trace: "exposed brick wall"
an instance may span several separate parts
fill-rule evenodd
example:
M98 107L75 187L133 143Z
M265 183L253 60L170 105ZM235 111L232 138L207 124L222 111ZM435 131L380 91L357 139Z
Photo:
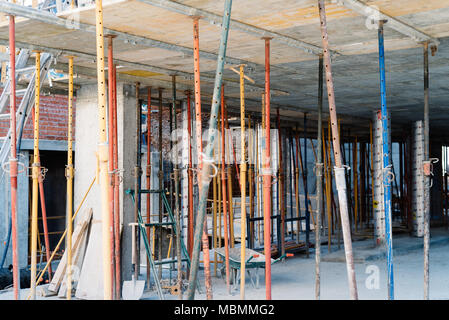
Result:
M39 138L46 140L67 140L68 120L68 97L64 95L41 95L40 100L40 115ZM33 139L33 126L31 114L24 128L23 137L25 139ZM9 128L9 119L0 120L0 137L6 136ZM73 110L73 124L75 124L75 113L76 97L74 97ZM17 97L17 107L19 106L22 99L22 97ZM75 126L73 126L73 134L75 138ZM9 112L9 107L4 111ZM4 90L0 89L0 93Z

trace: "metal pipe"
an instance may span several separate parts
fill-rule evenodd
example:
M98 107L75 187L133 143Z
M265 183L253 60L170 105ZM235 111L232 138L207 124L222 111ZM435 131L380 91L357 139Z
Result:
M13 15L9 15L9 56L10 60L9 64L10 74L10 119L11 141L9 164L10 168L11 200L11 212L12 234L13 276L14 300L20 300L20 269L19 264L17 224L17 185L18 163L16 145L16 88L15 65L15 57L16 53L15 40L15 18Z
M69 86L68 109L68 134L67 138L68 144L66 173L67 185L67 212L66 216L67 220L66 225L67 223L67 265L66 269L67 275L66 285L67 289L67 295L66 293L67 300L71 300L72 290L72 257L71 253L72 243L72 230L73 224L72 224L73 200L73 181L74 177L73 156L73 61L74 57L70 56L69 59Z
M281 243L281 255L285 255L285 219L284 186L284 173L283 160L282 153L283 155L282 142L282 137L281 132L280 121L279 106L277 109L277 128L278 132L279 160L279 205L281 221L280 223L281 231L280 239Z
M213 161L212 155L216 131L220 93L220 89L222 82L228 35L230 18L231 12L232 0L225 0L223 20L221 27L221 36L217 62L214 88L210 118L209 123L209 134L207 147L203 161L204 166L201 173L201 191L199 199L199 204L197 218L197 223L195 227L195 231L194 248L192 256L192 262L190 271L189 286L187 294L189 300L194 298L199 259L200 244L202 231L203 232L209 186L211 169Z
M354 266L349 220L346 194L345 169L342 165L342 161L340 151L340 139L337 124L337 117L334 92L331 64L327 31L326 17L324 0L318 0L321 26L321 30L326 76L328 98L333 140L335 165L335 177L339 200L341 223L342 227L345 251L348 279L351 299L358 300L357 287Z
M228 164L226 167L227 171L227 181L228 185L227 189L228 195L228 205L229 219L230 247L234 249L235 243L234 225L233 202L233 190L232 185L233 187L232 165ZM226 126L225 135L226 135L230 132L228 119L227 108L224 98L223 99L223 103L225 107L224 113ZM229 135L228 145L233 145L232 137L233 136ZM224 94L221 96L224 97Z
M249 130L248 141L248 164L249 162L248 171L249 193L249 217L252 218L254 217L254 172L253 168L254 164L254 158L253 154L254 150L253 133L254 132L251 125L251 115L248 115L248 126ZM254 231L254 222L250 221L249 224L249 231L248 235L249 243L249 247L252 248L251 244L253 243Z
M321 217L323 209L323 195L322 178L323 170L322 139L322 117L323 95L323 56L319 55L318 88L318 113L317 146L316 175L317 211L315 233L315 299L320 300L320 273L321 251Z
M200 144L202 145L202 129L201 106L201 90L200 67L199 40L199 17L193 17L193 42L194 64L194 88L195 110L195 115L197 151L197 167L199 170L199 163L201 163L202 155L200 152L202 152L202 147L200 148ZM194 242L194 217L193 210L190 217L189 215L188 230L188 242L189 254L192 259L193 246ZM197 175L197 180L199 181L198 177ZM192 207L193 209L193 202Z
M175 187L174 185L175 199L175 209L176 231L176 245L177 267L177 276L178 298L182 301L182 267L181 244L181 216L179 204L179 180L178 157L178 151L177 147L174 151L175 156L174 163L174 179ZM172 103L173 107L174 121L174 135L175 145L178 146L177 125L176 98L176 76L172 74L172 91L173 101Z
M188 253L191 258L192 245L191 243L193 232L191 229L193 229L194 214L193 193L193 178L192 155L192 145L191 114L191 99L190 95L191 95L190 91L186 91L187 99L187 126L189 141L189 147L188 180L188 239Z
M114 219L115 215L114 210L114 185L115 181L114 176L114 148L113 137L114 133L113 118L113 108L114 110L113 96L113 36L109 35L107 36L108 40L108 151L109 159L108 163L109 177L109 185L108 189L109 195L109 219L114 226ZM110 231L111 261L111 275L112 279L111 292L111 297L115 297L114 286L114 268L115 264L114 260L115 256L114 241L114 230L112 227Z
M424 174L424 227L423 225L424 233L424 299L429 300L429 258L430 236L430 176ZM424 96L424 120L423 124L424 128L424 161L428 163L430 154L429 137L429 71L428 48L428 42L424 42L424 47Z
M353 180L354 200L354 220L355 232L357 232L358 218L358 174L357 161L358 163L357 154L357 142L357 137L356 135L355 140L355 141L353 145L353 160Z
M197 142L198 168L199 168L197 177L198 181L202 180L201 176L203 169L203 162L202 131L202 123L201 100L200 72L199 57L200 57L199 50L199 17L193 17L193 24L194 46L194 73L195 85L194 83L195 90L196 132ZM202 238L203 253L204 257L205 279L206 294L208 300L212 300L212 289L210 275L210 266L209 243L207 233L207 218L204 222L204 228ZM193 226L193 218L190 227L190 244L193 250L194 243ZM201 195L202 184L199 182L198 187L199 192Z
M230 284L230 278L229 255L229 242L228 213L227 194L227 190L225 170L225 147L226 145L224 112L224 87L222 84L221 93L221 149L221 173L222 195L223 206L224 224L223 222L224 228L225 262L226 282L228 295L231 293Z
M380 79L381 101L382 131L383 151L383 165L384 201L385 219L387 254L388 291L388 300L394 300L394 286L393 263L392 232L391 209L391 192L390 159L389 142L388 119L386 97L385 68L384 43L383 21L379 21L378 35L379 45L379 59Z
M99 140L98 147L99 169L99 175L101 194L102 221L103 265L104 281L103 285L104 293L104 300L112 300L111 294L112 280L110 265L111 259L111 251L109 237L110 237L111 223L109 213L109 201L108 184L109 180L108 173L108 146L106 130L106 97L105 82L104 59L104 43L103 20L103 11L102 0L96 0L96 41L97 63L98 108L99 124Z
M135 192L134 211L134 220L137 224L138 222L140 190L140 182L141 170L140 166L141 162L140 149L141 120L141 106L139 98L139 91L140 85L138 82L135 84L136 88L136 125L136 130L135 143L136 153L134 173L134 188ZM139 258L139 247L135 246L134 256L135 254L136 263L133 270L135 279L137 280L140 273L139 271L140 267ZM138 235L136 232L136 243L139 243L138 239Z
M146 187L149 191L151 188L151 87L147 87L147 116L146 120L147 124L147 155L146 176ZM146 220L148 224L151 223L151 212L150 208L151 204L151 195L149 192L146 196L147 219ZM150 281L151 267L149 257L147 257L147 288L150 289ZM151 238L150 232L150 228L147 228L147 239Z
M307 115L308 114L304 113L304 161L302 169L304 180L305 205L306 225L306 250L307 257L309 256L310 240L310 215L308 203L308 179L307 156Z
M35 78L36 76L35 87L34 128L34 145L32 171L32 208L31 231L31 277L30 292L32 301L36 299L36 261L37 257L38 217L38 181L40 173L39 152L39 113L40 91L40 52L36 52L35 63ZM71 248L67 248L67 254L71 255Z
M158 137L159 159L158 177L159 183L159 190L164 190L163 162L162 149L163 151L162 144L162 140L163 142L162 136L163 132L162 127L163 108L162 103L162 88L158 88L159 109L158 110L158 129L159 133ZM158 254L158 260L161 261L162 259L162 239L163 235L162 233L162 229L159 225ZM163 202L159 198L159 203L158 222L162 224L163 216ZM162 279L162 263L158 269L158 279ZM154 239L153 244L154 246Z
M112 72L113 80L113 128L113 146L114 176L114 236L115 242L114 246L115 250L115 295L116 293L115 299L120 301L121 293L121 273L120 240L120 208L119 204L120 190L120 181L118 159L118 149L117 116L117 98L116 75L116 65L113 65L113 74Z
M240 115L241 119L241 163L240 168L241 198L241 257L240 280L240 299L243 300L245 299L245 286L246 248L246 241L245 243L246 235L246 178L247 164L245 154L245 106L244 83L244 65L240 65L240 103L241 111Z
M264 146L265 156L263 160L263 188L264 194L263 198L264 202L264 244L265 266L265 272L266 300L271 300L271 243L270 239L271 219L271 177L272 179L270 140L270 61L270 38L263 38L265 42L265 144Z

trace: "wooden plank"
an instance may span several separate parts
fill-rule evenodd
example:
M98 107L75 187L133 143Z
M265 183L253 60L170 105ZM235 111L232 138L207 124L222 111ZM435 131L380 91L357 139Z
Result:
M73 253L73 257L72 282L72 289L76 289L82 264L83 262L85 248L87 244L88 224L87 227L81 236L80 245L75 249L77 250ZM64 276L58 292L58 297L66 297L67 293L67 278L68 277Z
M82 219L80 219L75 227L72 237L72 256L76 252L85 231L87 227L90 222L93 213L92 208L86 210L84 215ZM66 267L67 261L67 252L65 251L51 282L48 288L49 291L58 292L58 289L65 274Z

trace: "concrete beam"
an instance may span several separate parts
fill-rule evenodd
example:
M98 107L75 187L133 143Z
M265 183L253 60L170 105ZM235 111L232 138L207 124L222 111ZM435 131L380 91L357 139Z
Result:
M275 41L279 42L291 47L300 49L310 54L320 55L322 52L322 48L297 39L264 29L238 21L230 19L230 27L244 32L250 34L262 37L271 37ZM221 25L222 17L221 15L216 14L177 2L168 0L137 0L139 1L154 6L166 9L171 11L190 16L198 16L212 24ZM337 55L338 53L332 50L331 54Z
M84 23L78 23L74 24L70 19L61 18L48 11L43 11L29 7L24 6L4 1L0 1L0 11L10 15L18 16L69 29L75 29L94 34L96 33L96 26ZM104 35L115 35L117 41L150 47L155 47L168 50L180 52L188 55L193 56L193 49L162 41L118 31L104 27ZM233 58L228 56L226 59L226 63L231 64L245 64L250 68L255 70L258 65L261 69L261 66L251 62L240 59ZM214 53L204 51L200 51L200 57L206 59L217 60L218 55Z
M361 1L357 0L337 0L337 4L338 3L356 12L361 15L369 17L376 17L377 20L386 20L387 22L385 26L389 27L411 38L415 41L420 43L423 42L428 42L433 45L438 46L439 42L437 39L407 24L400 21L399 20L380 11L377 7L368 5Z

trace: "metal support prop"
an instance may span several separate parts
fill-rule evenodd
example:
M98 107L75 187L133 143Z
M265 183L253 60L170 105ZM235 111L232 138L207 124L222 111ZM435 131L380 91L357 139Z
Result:
M112 83L113 95L113 158L114 163L113 166L115 172L114 176L114 236L115 244L114 242L115 256L114 260L115 262L115 299L120 301L121 293L121 272L120 239L120 209L119 205L120 187L120 178L118 168L118 149L117 114L117 98L116 75L116 65L113 65L113 74L112 72L113 79Z
M151 188L151 87L147 87L147 116L146 120L147 126L147 151L146 172L146 187L149 191ZM151 195L149 192L146 196L146 207L147 215L146 220L148 224L151 223L151 214L150 205ZM147 288L150 288L150 279L151 267L149 257L147 257ZM146 231L147 235L147 239L151 239L150 234L150 228L147 228Z
M174 151L174 188L175 196L174 194L175 208L176 237L176 245L177 267L177 282L178 298L182 300L182 267L181 244L181 226L180 219L181 221L179 202L179 180L178 157L178 152L177 145L178 147L177 124L176 101L176 77L174 74L172 77L172 97L173 99L172 104L174 120L174 131L173 138L175 142L176 148Z
M244 65L240 65L240 106L241 128L241 159L240 172L241 194L241 258L240 281L240 299L243 300L245 299L245 289L246 253L246 185L246 180L247 164L245 154L245 107L244 84Z
M335 177L339 200L341 222L343 234L345 252L348 278L350 293L350 298L354 300L358 299L357 288L354 266L350 228L346 192L345 173L345 169L342 164L342 158L340 152L340 141L337 118L332 72L327 30L325 7L324 0L318 0L320 18L324 60L326 73L326 78L330 117L332 129L333 144L335 164Z
M199 17L193 17L193 32L194 64L194 85L195 111L196 129L197 154L198 160L197 165L198 167L203 155L197 151L201 151L199 145L200 143L202 146L202 129L201 106L201 92L200 69L199 39ZM188 225L188 249L191 260L192 258L193 247L194 239L194 225L195 219L194 219L193 210L190 216L189 214ZM197 175L197 180L199 181L198 177ZM192 207L193 209L193 202Z
M322 116L323 94L323 56L319 55L318 88L318 111L317 148L316 175L317 213L316 217L315 238L315 299L320 300L320 273L321 251L321 218L323 210L323 191L322 180L323 170L322 137Z
M281 245L281 255L285 255L285 229L286 231L285 222L285 204L284 199L285 201L284 190L285 185L284 182L284 171L283 160L282 153L283 155L282 140L281 129L280 125L280 121L279 106L277 109L277 123L278 137L279 153L278 151L279 157L279 205L281 221L280 223L281 233L280 237ZM293 228L292 231L293 234Z
M163 171L163 162L162 149L163 151L162 144L162 133L163 135L162 124L163 111L162 104L162 88L158 88L159 107L158 111L159 115L158 116L158 133L159 133L158 137L159 159L158 177L159 185L159 190L164 190ZM161 261L162 259L162 229L159 225L158 255L158 260ZM162 224L163 216L163 203L159 199L159 205L158 222ZM162 265L159 265L158 272L158 279L162 279ZM153 247L154 243L155 236L153 239Z
M271 180L272 178L270 140L270 94L270 38L263 38L265 41L265 137L263 166L263 170L262 174L263 178L263 191L264 213L264 244L265 266L265 280L266 300L271 300L271 243L270 239L271 219Z
M15 40L15 17L9 14L9 59L10 57L9 66L10 74L9 76L11 84L10 89L10 119L11 141L9 164L10 168L11 200L11 212L12 234L13 274L14 300L20 300L20 272L19 265L17 223L17 185L18 163L16 145L16 93L15 58L16 53Z
M354 141L352 150L353 154L353 180L354 200L354 222L355 232L357 232L358 218L358 172L357 163L358 161L357 156L358 149L357 144L358 144L357 140L357 136Z
M32 206L31 229L31 275L30 292L32 301L36 299L36 273L37 251L38 223L38 181L41 169L39 161L39 113L40 91L40 52L36 52L35 65L36 70L35 73L36 78L35 85L35 95L34 118L34 148L33 153L32 176ZM71 255L71 248L67 248L67 254Z
M110 231L112 226L110 220L108 182L108 147L106 127L106 93L105 82L104 49L103 16L103 11L102 0L96 0L96 41L97 63L98 106L99 126L99 141L98 146L99 168L99 180L101 192L102 224L103 267L104 284L103 282L104 296L104 300L112 300L111 296L112 278L110 265L111 259L110 236Z
M430 236L430 176L424 174L424 226L423 224L424 233L424 299L429 300L429 258ZM428 42L424 42L424 57L424 120L423 124L424 128L424 161L429 161L430 150L429 143L429 72L428 49Z
M307 115L308 114L304 113L304 159L302 171L303 172L304 182L305 204L306 229L306 250L307 257L309 256L310 240L310 215L308 203L309 199L308 198L308 179L307 156Z
M114 134L113 115L113 107L114 109L113 97L113 36L109 35L107 36L108 40L108 145L109 159L108 163L109 175L109 185L108 189L109 193L109 214L111 223L114 224L114 219L115 215L114 210L114 186L115 182L114 177L114 147L113 138ZM114 228L111 228L110 232L111 252L111 271L112 283L114 284L114 259L115 255L114 242ZM115 285L111 285L111 296L115 298L114 286Z
M195 85L194 83L195 90L196 124L197 151L198 159L198 171L197 178L200 182L202 178L201 176L203 172L203 158L202 135L202 123L201 100L200 74L199 55L199 17L193 17L193 24L194 46L194 73ZM209 242L207 232L207 218L204 222L202 238L202 242L204 261L206 296L209 301L213 298L210 274L210 265ZM193 251L194 238L193 231L193 219L190 228L190 239ZM202 183L198 183L199 194L201 194L202 187ZM206 197L206 204L207 202L207 195Z
M186 91L187 99L187 126L189 141L189 152L188 175L188 238L188 247L189 257L191 257L192 249L192 245L190 242L193 238L193 220L194 214L193 191L193 178L192 155L192 140L191 117L191 102L190 91Z
M224 112L224 86L222 86L221 91L221 154L221 178L222 192L224 231L225 260L226 285L228 294L231 294L230 281L229 253L229 239L228 216L227 193L226 179L225 168L225 147L226 145Z
M139 91L140 85L137 81L136 86L136 134L135 141L136 153L134 173L134 190L140 190L141 164L141 152L140 148L141 144L140 138L141 134L141 104L139 98ZM140 245L134 247L135 251L134 252L136 259L135 269L133 270L135 279L137 280L140 273L140 258L139 251ZM134 218L135 223L139 223L138 216L140 209L139 207L140 201L139 202L141 196L140 192L136 192L134 206ZM139 234L135 234L136 238L136 243L139 244Z
M189 284L187 296L190 301L194 298L197 274L199 265L199 256L201 236L203 230L209 187L211 167L217 168L211 165L214 162L212 156L217 125L217 120L221 86L225 59L231 11L232 0L225 0L223 20L221 27L221 36L219 49L212 102L211 113L209 123L209 133L207 146L203 161L204 166L201 171L201 188L197 218L195 229L193 253L192 254L192 262L190 271Z
M392 232L391 209L391 184L390 159L389 142L388 119L386 97L385 68L384 43L383 21L379 21L378 35L379 45L379 62L380 80L381 102L382 131L383 149L383 168L384 190L385 225L386 230L387 262L388 284L388 299L394 300L394 286L393 263Z
M73 225L72 223L73 201L73 181L74 177L73 156L73 61L74 57L69 57L69 86L68 109L68 134L67 138L68 142L67 161L66 175L67 183L67 211L66 216L67 220L66 225L67 223L67 268L66 266L67 274L66 286L67 288L67 300L71 300L72 292L72 255L70 254L72 246L72 229Z
M254 141L252 125L251 120L251 114L248 117L248 126L249 130L248 141L248 170L249 192L249 217L252 218L254 217L254 170L253 168L255 163L254 150ZM249 247L252 248L252 244L254 240L254 221L249 222L248 243Z
M233 190L232 185L233 187L232 179L233 181L232 170L232 165L228 164L226 167L227 171L227 179L228 187L227 185L228 199L229 225L230 241L230 247L234 249L235 243L234 225L233 202ZM227 133L230 133L227 110L227 106L224 99L224 94L223 92L222 97L223 104L225 108L224 111L225 122L226 124L224 134L227 135ZM233 146L232 136L229 134L229 138L228 145Z

